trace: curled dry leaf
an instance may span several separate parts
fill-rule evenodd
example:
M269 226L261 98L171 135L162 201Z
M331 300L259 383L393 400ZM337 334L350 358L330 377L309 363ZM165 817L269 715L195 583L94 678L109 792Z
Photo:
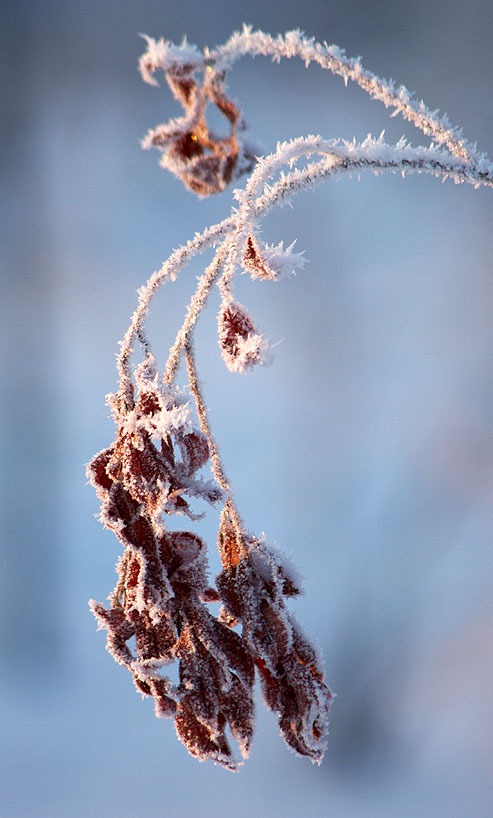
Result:
M251 233L247 240L245 250L243 256L243 265L246 271L250 273L252 278L256 278L268 280L277 280L279 277L279 272L269 265L266 259L262 254L256 239Z
M276 246L272 246L259 241L251 232L247 238L243 255L243 266L245 271L249 272L253 279L277 281L282 277L303 268L306 262L303 253L292 253L295 241L285 249L282 241Z
M242 639L253 659L259 673L263 696L267 707L278 714L280 731L287 744L298 753L320 763L326 746L323 739L328 730L328 718L332 695L324 680L324 675L318 655L285 607L284 598L298 593L299 589L276 555L263 542L238 534L233 525L227 506L222 512L219 536L219 549L224 569L215 580L225 607L225 621L231 620L242 624Z
M202 197L223 191L231 181L252 168L255 158L251 150L243 144L239 132L245 128L239 109L227 96L223 86L224 76L215 72L210 66L205 72L202 84L197 81L193 69L185 64L168 69L165 73L167 81L175 97L184 108L184 116L151 130L143 141L144 148L157 147L162 153L161 164L181 179L187 188ZM206 118L206 107L212 103L225 118L229 127L229 134L222 138L209 128Z
M125 549L118 566L118 580L109 608L92 600L91 607L99 623L107 632L107 649L115 659L132 673L137 690L154 700L156 716L174 717L177 733L191 754L202 760L208 758L231 769L237 767L225 732L228 726L244 757L249 753L253 731L253 663L239 636L212 616L203 602L218 598L208 586L206 548L201 538L188 531L165 531L159 521L158 511L184 511L191 515L184 493L188 492L213 502L222 495L219 489L197 481L193 475L209 458L207 441L201 432L188 431L182 414L176 414L171 395L157 388L156 381L145 380L140 374L141 389L133 408L117 412L119 427L115 443L95 456L88 467L88 476L101 501L101 518L106 527L113 531ZM175 685L160 671L176 659L179 663L179 685ZM150 418L157 428L169 430L158 451L152 440ZM169 418L181 418L181 424L174 428ZM135 636L135 655L127 643ZM181 453L181 461L175 456L174 443Z

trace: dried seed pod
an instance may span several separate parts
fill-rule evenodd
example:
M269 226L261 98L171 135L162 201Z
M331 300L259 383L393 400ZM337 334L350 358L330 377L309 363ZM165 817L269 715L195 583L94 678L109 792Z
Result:
M259 241L254 235L250 234L247 239L243 255L243 266L245 271L249 272L252 278L257 279L277 281L282 277L303 268L306 262L303 253L292 253L295 242L284 249L282 240L277 246L272 246Z
M257 333L251 318L246 310L241 304L231 301L222 303L218 317L219 343L224 361L230 371L243 372L257 365L264 365L270 363L270 346L263 336Z

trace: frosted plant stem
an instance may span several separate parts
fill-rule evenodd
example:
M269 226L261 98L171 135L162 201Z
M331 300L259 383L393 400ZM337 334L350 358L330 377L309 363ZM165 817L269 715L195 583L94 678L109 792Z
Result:
M468 182L478 187L482 185L493 187L493 180L481 178L477 175L472 173L468 167L459 166L453 161L448 162L420 157L405 159L381 158L369 158L347 155L345 156L330 156L284 176L267 191L260 195L255 204L255 211L264 213L264 207L270 209L277 203L299 191L309 188L317 182L340 173L354 174L369 170L375 173L389 171L393 173L400 172L404 175L408 173L417 172L424 173L445 179L450 178L457 182Z
M120 382L120 390L123 396L131 396L131 384L130 359L135 339L142 333L145 321L147 317L152 299L162 284L175 279L182 268L193 256L203 252L233 229L234 225L234 217L228 217L221 222L208 228L201 234L197 234L193 239L175 251L163 265L151 275L147 282L139 291L139 303L132 317L130 325L121 343L120 353L117 358L117 366Z
M170 351L165 370L164 381L170 385L173 381L179 364L180 356L187 342L201 312L204 307L212 287L222 271L222 267L226 251L224 242L217 252L213 260L199 280L197 288L189 304L184 322L177 335L174 343Z
M244 56L271 56L274 61L299 57L308 65L313 62L341 77L347 85L348 79L356 83L374 99L380 101L388 108L394 108L393 116L400 114L426 135L430 135L434 142L445 145L452 154L467 161L484 161L488 166L488 172L493 179L493 165L477 151L476 146L463 139L461 130L452 126L446 115L439 117L437 111L431 111L422 100L418 101L403 85L396 87L393 81L387 81L362 67L360 58L348 58L343 50L335 45L322 44L296 30L274 37L261 31L253 31L251 26L245 26L241 32L235 32L225 44L213 50L208 50L203 54L193 46L194 54L188 52L186 62L190 70L212 69L218 73L229 70L236 61ZM176 67L178 50L176 46L162 39L158 41L148 37L148 49L140 58L140 68L143 79L151 84L158 84L152 75L157 70L170 71Z
M245 528L234 499L230 482L226 475L224 467L209 423L207 406L204 400L198 378L192 338L190 335L185 346L185 353L187 372L191 391L195 401L201 430L206 437L208 441L213 473L216 480L227 496L227 505L234 528L239 548L243 554L247 553L244 544L244 538Z
M325 140L318 136L308 136L295 139L278 145L276 152L259 160L244 190L238 190L235 195L240 204L233 233L227 240L229 250L227 262L219 285L224 298L230 291L232 278L241 260L250 232L255 231L255 219L296 192L309 188L318 182L340 173L359 173L367 170L377 174L385 171L404 175L415 172L451 179L456 183L466 182L475 186L493 186L493 178L478 166L436 148L412 147L403 140L392 146L368 136L362 144L337 140ZM292 164L304 156L309 157L315 154L323 155L320 161L311 161L305 168L297 168L287 174L282 171L283 166ZM281 176L275 183L269 186L268 182L279 171Z
M418 102L412 98L412 94L402 84L396 89L393 82L388 82L362 67L360 58L348 58L339 46L318 43L312 38L305 38L300 31L294 31L274 37L261 31L253 31L246 25L241 33L237 32L221 47L210 54L211 58L217 57L218 62L225 62L229 68L235 60L244 55L259 55L270 56L278 62L283 58L299 57L304 61L306 66L313 62L343 78L346 84L348 80L355 82L373 98L382 102L387 107L392 107L406 119L411 122L424 133L432 136L435 141L445 145L455 155L467 160L478 155L474 147L461 138L460 132L452 127L445 115L441 121L422 101Z
M242 203L241 225L249 226L248 209L257 217L265 214L276 204L296 192L311 186L317 180L331 176L338 172L382 171L421 172L479 186L493 186L493 177L479 166L434 148L413 148L404 143L391 146L379 140L368 139L361 144L324 140L320 137L308 137L279 145L275 153L259 161L255 174L254 194L244 201L244 195L240 190L238 197ZM143 329L152 299L162 284L175 278L186 263L195 255L234 232L238 240L240 232L237 213L204 231L174 252L159 270L155 271L139 292L139 303L123 341L117 363L120 380L120 393L131 400L130 358L135 337L144 338ZM171 382L174 377L182 350L214 283L218 279L229 249L229 242L224 241L200 281L197 290L190 303L185 320L171 349L166 368L166 381ZM315 152L326 154L326 159L282 176L276 184L268 189L266 182L281 166L304 154ZM227 279L227 287L233 272L229 268Z

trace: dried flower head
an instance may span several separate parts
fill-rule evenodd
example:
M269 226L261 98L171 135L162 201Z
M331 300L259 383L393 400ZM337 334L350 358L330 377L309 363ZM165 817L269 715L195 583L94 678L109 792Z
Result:
M162 67L171 90L184 109L184 116L149 131L142 144L145 148L155 147L162 151L161 165L170 170L182 180L186 187L200 196L205 196L223 191L230 182L252 168L255 158L251 148L244 144L240 135L245 126L239 109L226 94L224 86L225 72L216 70L210 63L202 64L203 79L201 84L195 76L196 65L187 63L186 58L173 62L166 59L166 53L170 51L170 44L162 41L158 43L147 37L148 50L141 59L140 66L143 79L155 85L153 74L157 67ZM206 118L206 109L209 104L213 104L225 118L229 127L229 134L223 138L209 128ZM157 53L161 53L161 63L156 59Z

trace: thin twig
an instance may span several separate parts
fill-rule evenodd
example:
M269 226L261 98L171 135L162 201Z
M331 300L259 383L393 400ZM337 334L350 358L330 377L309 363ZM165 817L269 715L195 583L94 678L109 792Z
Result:
M187 342L201 312L204 307L213 285L220 275L225 254L224 242L218 250L213 260L200 278L195 292L188 306L185 319L177 335L169 354L165 369L165 382L171 384L175 376L181 354Z
M231 231L234 226L234 220L231 216L208 228L185 245L177 249L161 267L152 274L146 283L139 291L139 300L137 308L132 317L130 325L120 345L120 352L117 358L117 369L119 374L120 388L124 394L130 391L131 382L130 359L135 338L143 328L150 306L152 299L162 284L174 280L182 268L193 256L201 253Z
M209 423L207 407L203 397L197 373L192 336L189 335L185 347L186 366L191 392L194 398L201 430L207 438L214 477L227 496L227 504L234 527L239 548L243 554L247 553L245 548L244 541L245 528L235 501L230 482L225 472L221 457Z

